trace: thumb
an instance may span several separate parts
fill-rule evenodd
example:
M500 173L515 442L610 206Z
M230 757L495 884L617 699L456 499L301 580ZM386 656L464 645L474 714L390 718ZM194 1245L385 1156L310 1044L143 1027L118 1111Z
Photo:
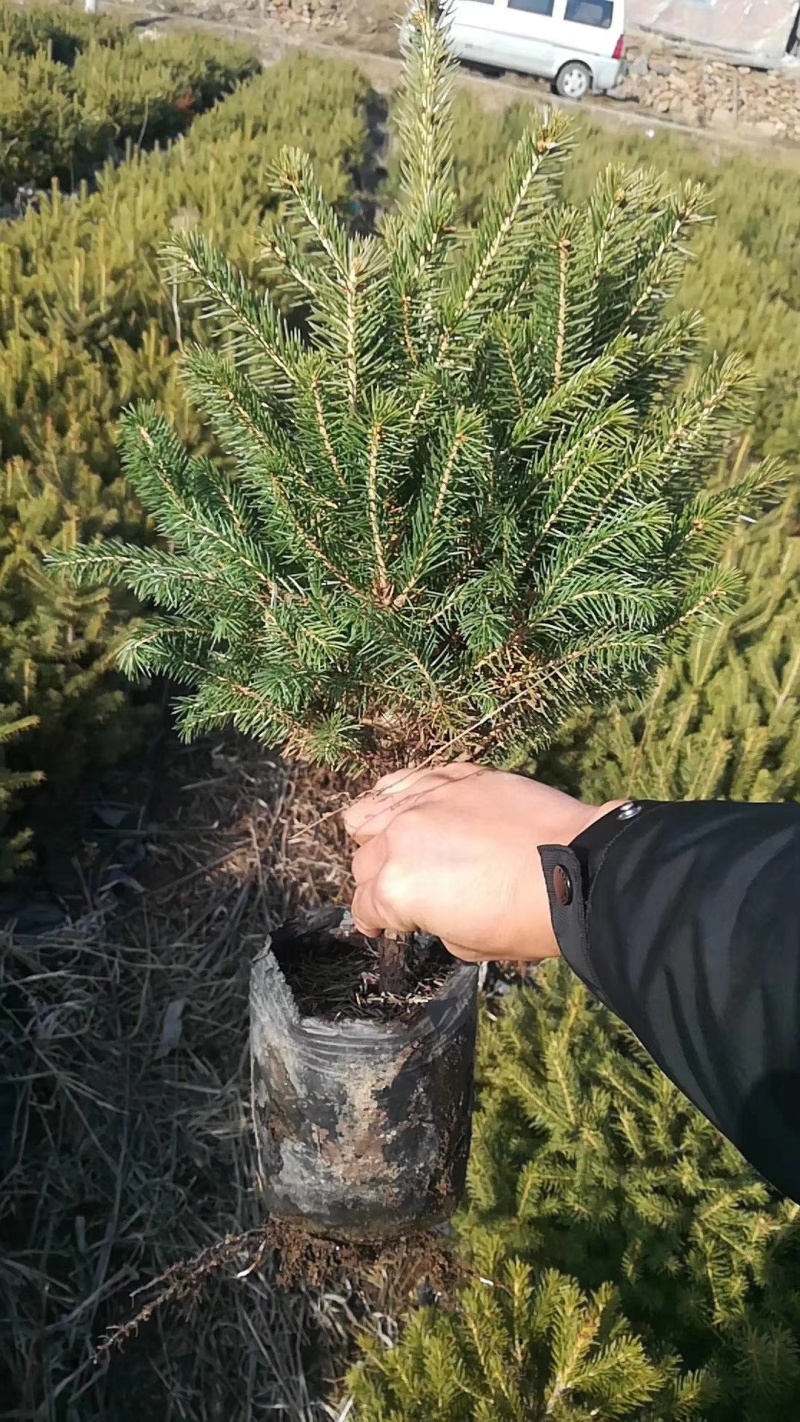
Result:
M387 926L383 921L384 915L380 914L374 901L371 882L356 887L352 900L351 911L355 927L357 931L370 938L378 937Z
M399 934L407 934L415 931L419 927L415 923L403 920L399 913L383 900L379 892L379 878L374 878L356 887L353 897L351 911L357 930L369 937L376 937L383 932L391 932Z

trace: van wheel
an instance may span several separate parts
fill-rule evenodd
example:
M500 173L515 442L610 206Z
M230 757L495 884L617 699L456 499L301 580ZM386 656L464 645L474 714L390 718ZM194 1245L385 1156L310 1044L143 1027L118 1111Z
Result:
M555 84L556 91L559 95L574 100L582 100L590 90L592 85L592 78L591 73L587 66L577 61L572 61L563 66L556 77Z

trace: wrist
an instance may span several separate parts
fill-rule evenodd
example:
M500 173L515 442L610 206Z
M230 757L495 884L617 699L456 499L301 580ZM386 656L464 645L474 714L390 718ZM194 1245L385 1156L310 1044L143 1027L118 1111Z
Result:
M576 809L570 829L571 832L569 838L564 840L565 847L570 844L594 824L609 814L619 809L628 802L625 798L620 798L595 806L580 802L576 802Z
M624 798L593 806L579 801L574 801L574 810L561 826L560 840L564 848L568 847L594 824L625 805L626 801ZM548 907L546 925L535 953L529 955L529 960L538 961L562 956L560 947Z

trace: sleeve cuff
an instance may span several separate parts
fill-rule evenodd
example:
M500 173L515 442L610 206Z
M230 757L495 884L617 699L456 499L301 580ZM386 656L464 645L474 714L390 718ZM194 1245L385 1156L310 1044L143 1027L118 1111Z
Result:
M542 845L538 847L545 878L553 928L563 958L586 985L606 1006L610 1005L593 972L589 947L592 887L610 846L622 835L634 829L648 809L653 808L655 802L629 801L595 822L568 846Z

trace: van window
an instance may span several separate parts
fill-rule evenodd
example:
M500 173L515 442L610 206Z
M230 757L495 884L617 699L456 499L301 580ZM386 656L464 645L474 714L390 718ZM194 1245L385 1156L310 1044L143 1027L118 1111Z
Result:
M611 27L613 15L613 0L567 0L565 19L572 22L607 29Z
M554 0L508 0L508 8L511 9L524 11L535 14L545 16L553 16Z

